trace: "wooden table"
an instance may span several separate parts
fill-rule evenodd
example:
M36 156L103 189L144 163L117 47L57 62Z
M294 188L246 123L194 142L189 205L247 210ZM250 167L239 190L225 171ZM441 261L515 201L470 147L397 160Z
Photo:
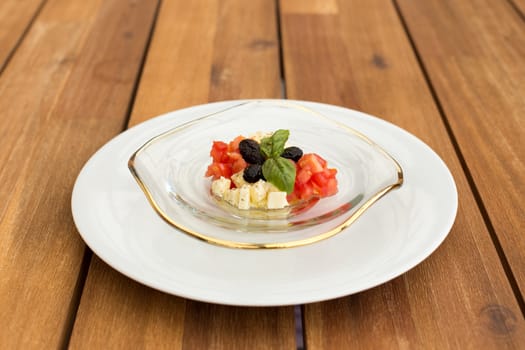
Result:
M391 0L250 0L151 0L2 0L0 8L0 349L86 348L291 349L305 345L308 349L393 348L480 349L525 348L525 217L523 206L525 191L525 67L525 0ZM247 308L207 304L165 294L139 284L110 268L85 246L73 224L70 206L72 186L83 164L103 144L128 127L165 112L211 101L242 98L285 98L318 101L361 110L397 124L424 140L443 158L453 174L459 191L459 210L453 229L441 247L420 265L389 283L348 297L297 307ZM305 331L296 338L296 327ZM294 309L303 315L296 320Z

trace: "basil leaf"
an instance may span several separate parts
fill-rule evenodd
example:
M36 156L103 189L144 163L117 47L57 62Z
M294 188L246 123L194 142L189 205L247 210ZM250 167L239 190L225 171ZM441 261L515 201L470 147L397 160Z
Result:
M271 137L267 137L260 140L260 149L262 154L266 159L271 157L273 146L273 141Z
M261 152L265 158L272 158L280 156L284 150L286 141L288 140L289 134L289 130L279 129L273 133L271 137L266 137L261 140L260 145Z
M278 157L283 153L285 146L285 144L288 139L289 135L289 130L280 129L276 131L275 131L272 136L272 149L271 156L274 157Z
M293 162L287 159L280 157L270 158L265 161L262 167L263 174L267 181L271 183L275 186L281 191L289 193L293 192L295 180L296 174L296 168Z

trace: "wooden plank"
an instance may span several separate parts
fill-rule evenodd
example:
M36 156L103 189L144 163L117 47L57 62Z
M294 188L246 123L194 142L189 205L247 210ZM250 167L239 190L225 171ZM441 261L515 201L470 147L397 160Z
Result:
M73 183L83 164L96 149L122 129L152 21L155 4L151 2L54 0L48 2L0 79L0 111L2 143L0 159L4 165L0 170L0 320L0 343L5 349L57 348L65 343L77 305L75 295L85 247L74 227L71 216L70 199Z
M306 2L302 0L288 0L282 2L281 7L281 11L285 13L306 14L334 14L338 12L337 0L311 0Z
M280 96L279 63L274 2L259 0L245 2L240 0L218 1L194 1L172 0L163 1L131 118L130 125L177 108L219 99L266 97L271 98ZM86 283L71 341L71 348L117 347L122 348L151 348L226 349L243 348L278 349L295 348L295 337L293 308L245 308L214 305L191 301L157 292L141 285L115 272L97 258L94 258Z
M389 283L349 297L304 306L306 343L308 349L383 348L518 348L525 343L525 323L464 173L392 2L384 0L363 1L339 1L337 15L282 13L284 62L288 97L313 100L347 106L380 116L416 134L440 154L451 170L458 186L460 204L457 219L449 236L440 248L420 265Z
M510 0L517 9L522 17L523 18L525 18L525 0Z
M105 348L129 348L132 344L133 348L170 349L249 349L256 344L257 348L268 349L294 348L294 326L290 319L290 308L248 308L223 306L190 301L153 290L130 280L109 267L95 256L90 268L89 275L71 342L71 348L90 348L94 345L99 345Z
M38 12L43 4L44 0L30 0L26 1L14 0L3 0L0 4L0 72L1 72L8 58L12 53L18 43L30 24L33 18Z
M153 48L148 54L148 60L137 96L131 120L132 125L165 112L201 103L225 99L263 97L271 98L280 96L280 80L278 66L278 49L275 14L272 4L265 4L258 0L253 4L241 6L235 1L222 2L218 1L187 3L172 0L166 3L157 26ZM174 15L171 10L176 11L177 22L173 20ZM172 35L175 31L179 35Z
M470 2L457 2L427 1L423 3L401 0L400 7L442 106L488 214L522 294L525 294L525 235L525 218L522 202L525 197L525 149L522 142L525 137L525 31L525 23L507 1L478 1L476 5Z

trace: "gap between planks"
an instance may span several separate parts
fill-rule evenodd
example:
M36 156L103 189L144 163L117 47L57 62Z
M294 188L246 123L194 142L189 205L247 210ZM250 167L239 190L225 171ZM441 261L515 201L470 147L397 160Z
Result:
M0 77L4 71L9 64L12 58L19 47L24 40L31 27L32 27L36 19L40 14L48 0L42 0L40 4L37 8L33 15L18 39L12 48L7 55L4 61L0 66Z
M485 206L482 198L466 162L456 137L444 111L442 104L433 85L427 69L422 59L399 6L397 0L392 0L394 7L411 46L428 87L431 93L432 98L437 108L451 142L460 162L463 172L464 172L470 188L471 189L485 224L490 235L491 240L496 250L506 276L511 286L515 298L524 317L525 315L525 301L520 292L518 284L503 250L502 246L496 233ZM521 18L525 18L523 14L516 6L512 0L508 0L510 4L519 14Z
M515 1L516 0L508 0L508 1L510 5L516 12L520 18L524 21L525 21L525 8L521 8Z
M75 323L83 292L91 264L93 253L90 248L86 246L79 274L70 306L69 319L65 329L61 343L60 349L68 349ZM128 125L131 115L132 108L134 104L139 83L141 79L147 56L154 33L162 1L163 0L159 0L154 12L153 18L144 50L136 75L132 91L125 115L124 121L122 127L122 131L125 131L128 127Z
M155 30L160 9L162 4L162 0L158 0L157 5L153 17L152 23L145 46L144 52L137 73L127 110L126 111L126 116L122 127L122 131L123 131L129 128L129 123L135 102L138 89L140 81L143 75L143 72L149 50Z
M68 349L77 314L85 284L86 282L89 269L92 259L93 253L90 248L86 246L85 249L84 254L81 265L79 271L79 275L77 281L69 307L68 318L66 325L63 332L62 338L60 342L60 349Z
M286 80L284 61L283 43L281 23L281 17L280 0L275 0L276 18L276 22L277 42L279 49L279 66L281 81L281 99L287 99Z

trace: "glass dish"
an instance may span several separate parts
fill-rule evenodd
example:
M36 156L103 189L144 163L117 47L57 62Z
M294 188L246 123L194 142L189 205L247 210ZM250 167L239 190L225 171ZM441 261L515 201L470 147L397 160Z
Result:
M191 236L213 244L233 248L288 248L317 242L337 234L349 226L367 209L389 191L402 185L403 175L400 165L388 153L362 134L315 111L298 104L280 100L258 100L242 102L232 107L199 118L167 131L149 140L132 155L128 163L131 172L154 209L167 223ZM210 192L211 180L203 175L211 161L209 151L214 140L228 141L239 135L249 136L259 131L272 132L278 129L287 129L291 131L288 144L300 147L306 153L317 153L327 160L329 167L337 169L338 193L330 197L299 203L285 210L238 210L214 198Z

